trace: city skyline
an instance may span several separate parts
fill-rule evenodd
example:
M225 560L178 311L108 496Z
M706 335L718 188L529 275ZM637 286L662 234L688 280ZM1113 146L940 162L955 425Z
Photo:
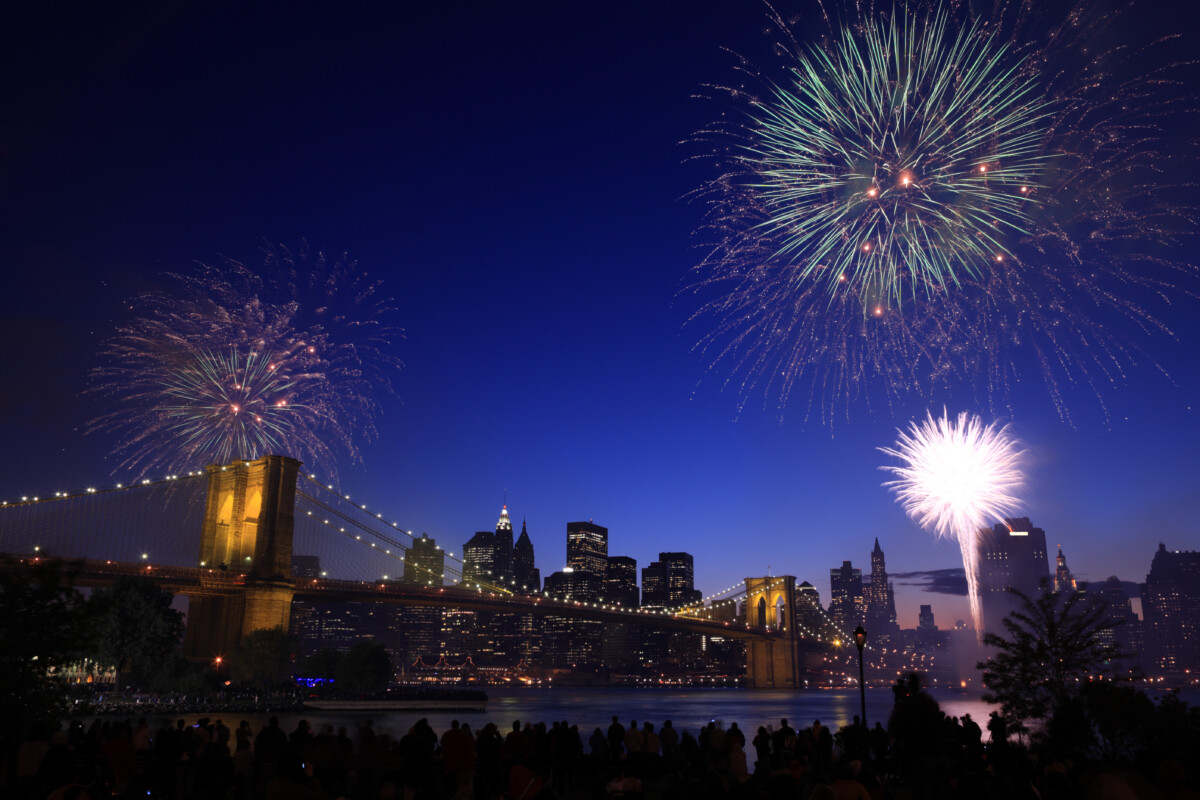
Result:
M876 407L860 402L828 424L808 412L802 395L784 407L758 396L740 410L738 392L692 348L703 334L686 322L695 309L681 292L695 263L703 209L685 198L713 173L690 138L729 108L694 96L736 77L731 49L762 65L771 58L762 9L731 1L646 7L626 2L584 11L541 2L515 10L477 4L466 14L436 7L282 16L247 8L235 21L187 5L146 19L109 10L62 21L41 8L23 8L3 58L16 78L4 143L0 259L8 282L0 304L4 339L0 497L11 498L129 480L114 470L112 438L83 432L107 407L85 391L102 342L128 316L127 298L167 284L158 276L229 256L256 265L263 241L349 253L392 297L407 338L395 348L406 367L393 378L397 397L380 396L379 439L360 445L362 463L338 462L342 490L458 554L473 532L490 529L502 504L527 525L544 577L567 565L561 530L572 519L607 527L610 553L636 558L640 570L666 551L694 554L696 587L706 596L748 576L794 574L828 594L825 572L847 560L867 573L874 539L886 551L900 625L915 628L919 605L931 604L941 627L969 617L964 596L936 591L961 563L957 547L920 531L882 488L885 447L908 422L945 407L993 416L984 398L965 388ZM1021 510L1063 550L1076 580L1143 582L1160 541L1170 550L1200 550L1200 442L1197 302L1184 298L1164 313L1173 334L1146 342L1151 354L1097 397L1086 386L1063 385L1070 419L1060 419L1030 363L1007 408L997 408L1032 453ZM795 4L801 31L819 31L811 4Z

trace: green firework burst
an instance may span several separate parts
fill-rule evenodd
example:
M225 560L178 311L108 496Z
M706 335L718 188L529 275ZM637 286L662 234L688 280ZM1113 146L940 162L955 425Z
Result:
M902 303L906 295L929 298L1014 257L1008 242L1027 232L1050 108L1010 48L976 24L951 32L945 11L900 13L844 30L831 46L798 53L787 85L775 85L765 99L756 103L737 159L744 171L741 185L756 196L765 213L754 235L766 235L777 243L775 257L793 264L792 280L825 282L830 292L856 291L865 309Z

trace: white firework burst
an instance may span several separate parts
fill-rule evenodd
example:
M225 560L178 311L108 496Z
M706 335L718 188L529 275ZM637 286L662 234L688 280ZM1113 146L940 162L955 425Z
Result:
M978 552L980 532L993 520L1003 521L1020 507L1018 494L1025 484L1024 466L1027 454L1007 424L992 423L986 426L979 416L964 411L952 419L944 408L942 416L935 419L930 411L923 422L912 422L907 431L899 431L895 447L878 448L882 452L903 462L900 466L880 467L897 478L882 484L895 495L909 516L920 525L940 537L958 539L968 586L969 601L977 637L982 637L982 614L978 589Z

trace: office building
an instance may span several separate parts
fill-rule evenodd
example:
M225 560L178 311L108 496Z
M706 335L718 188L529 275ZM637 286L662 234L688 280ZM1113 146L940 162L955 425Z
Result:
M863 623L865 608L861 570L853 567L851 561L846 560L841 567L830 569L831 599L829 612L835 623L845 635Z
M536 594L541 592L542 584L539 570L535 565L534 548L528 533L525 521L523 521L521 533L513 549L514 590L523 593ZM541 662L544 618L533 614L519 614L516 619L516 635L513 651L510 657L518 663L535 664Z
M557 668L595 668L602 662L602 652L604 625L599 621L547 615L543 623L542 659L545 666ZM554 598L592 602L598 599L604 583L591 575L568 566L546 577L544 592Z
M669 583L666 565L659 561L654 561L642 569L642 607L653 609L665 609L670 606L669 595Z
M436 607L413 606L404 608L397 621L401 643L401 657L396 660L406 669L419 659L428 664L436 663L441 653L443 618L443 609ZM445 552L436 544L436 540L424 533L414 539L405 557L405 563L402 579L403 583L439 587L444 586Z
M1050 578L1045 533L1042 529L1033 526L1029 518L1009 518L990 529L981 530L978 552L979 592L983 611L985 631L1003 633L1002 619L1019 606L1021 600L1013 595L1014 590L1033 599L1050 584Z
M627 556L609 556L603 593L605 602L618 604L627 608L637 608L639 604L639 591L637 581L637 564L635 559Z
M513 570L516 589L523 592L536 593L541 592L541 583L540 572L535 565L534 548L528 535L525 522L523 520L521 533L513 549Z
M444 585L445 552L437 546L435 541L423 532L420 537L414 539L404 558L402 581L407 584L422 584L440 587Z
M918 631L926 633L932 633L938 630L935 620L934 612L932 610L932 605L919 605L919 614Z
M607 668L620 670L633 670L638 666L641 647L641 626L628 623L610 623L605 628L602 647L602 660ZM603 591L603 598L606 603L618 605L628 609L637 609L639 602L639 589L637 583L637 564L635 559L627 556L609 556L608 568Z
M1200 670L1200 551L1170 551L1160 542L1145 582L1141 586L1145 648L1144 666L1151 675L1179 675Z
M514 568L514 538L512 524L505 504L502 508L495 530L493 541L494 551L492 561L493 576L500 585L510 588L515 581Z
M1103 643L1114 645L1119 653L1125 656L1122 661L1128 668L1137 668L1143 663L1142 654L1144 650L1141 622L1134 613L1131 602L1121 580L1114 576L1110 576L1094 591L1104 605L1107 622L1111 627L1099 633L1098 637Z
M567 565L576 573L589 576L596 581L597 586L602 585L607 575L608 559L608 529L591 521L586 522L571 522L567 524Z
M1056 569L1053 583L1054 591L1058 593L1074 592L1077 588L1076 582L1067 565L1065 556L1060 545L1059 546L1056 561Z
M694 588L694 562L693 557L690 553L682 552L659 552L659 559L666 571L668 605L672 608L679 608L696 604L700 601L702 596L700 592Z
M893 586L888 579L884 554L876 537L871 557L871 578L869 583L863 586L865 602L864 626L872 638L880 639L897 635L899 631L896 612Z

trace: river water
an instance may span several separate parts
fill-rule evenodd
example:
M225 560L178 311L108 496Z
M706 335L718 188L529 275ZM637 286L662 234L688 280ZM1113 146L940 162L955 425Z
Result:
M660 689L580 688L557 687L552 689L486 689L489 698L485 712L400 711L373 712L323 711L278 714L282 729L290 732L303 717L318 731L321 725L346 726L351 734L369 718L377 732L400 737L423 716L439 734L455 719L468 723L475 732L491 720L505 733L515 720L550 723L563 720L577 725L585 743L595 727L606 730L614 713L627 728L631 720L653 723L656 729L668 718L677 730L695 732L714 719L727 728L735 721L749 739L761 724L778 727L784 717L795 728L810 726L817 719L834 730L849 723L854 715L860 714L860 699L858 691L775 691L698 688ZM976 696L936 690L932 692L946 714L960 717L967 712L984 727L991 707ZM890 689L867 689L867 718L870 725L880 720L885 726L894 701ZM269 714L207 714L210 719L220 717L232 728L245 718L256 732L267 725ZM186 714L181 717L192 725L200 714Z

